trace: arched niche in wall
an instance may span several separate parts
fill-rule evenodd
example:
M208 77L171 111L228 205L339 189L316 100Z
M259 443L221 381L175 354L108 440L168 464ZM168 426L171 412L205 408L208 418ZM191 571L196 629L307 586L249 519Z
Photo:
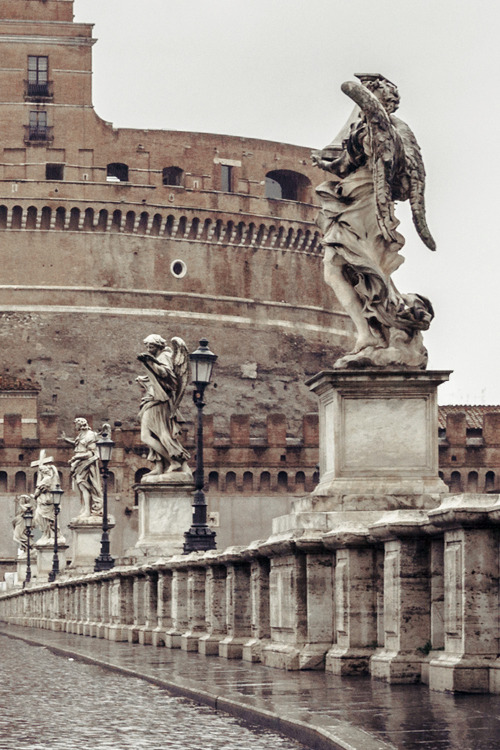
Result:
M274 170L266 173L265 186L265 192L266 198L281 200L288 200L304 202L310 201L311 183L309 179L303 174L290 170Z

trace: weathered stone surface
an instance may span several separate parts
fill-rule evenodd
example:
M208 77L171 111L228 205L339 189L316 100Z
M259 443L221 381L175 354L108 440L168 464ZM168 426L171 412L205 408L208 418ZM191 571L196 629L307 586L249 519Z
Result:
M371 508L398 507L399 496L403 507L409 506L413 495L419 507L435 507L447 489L438 474L437 425L437 386L448 379L449 372L388 371L364 370L360 371L333 371L320 373L308 382L309 387L318 395L320 404L320 481L312 496L331 499L329 510L352 508L358 498L362 510L371 502Z
M152 559L178 554L182 552L184 541L184 532L190 529L192 516L192 493L195 485L170 478L169 481L142 484L137 487L139 506L139 534L135 547L128 552L139 559L148 558Z

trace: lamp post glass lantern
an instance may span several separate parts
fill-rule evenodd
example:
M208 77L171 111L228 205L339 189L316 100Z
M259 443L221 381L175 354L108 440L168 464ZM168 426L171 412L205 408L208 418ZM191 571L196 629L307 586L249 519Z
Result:
M58 518L62 497L64 493L59 484L57 484L55 488L51 491L54 510L54 549L52 570L49 574L48 579L49 582L54 582L60 571L59 568L58 545Z
M216 545L215 539L216 533L207 526L207 508L205 495L203 491L204 483L203 438L203 418L202 411L205 404L203 399L206 386L210 383L213 366L218 357L208 347L208 340L204 338L200 340L198 349L190 355L190 361L192 378L195 388L193 395L193 400L197 409L196 469L194 474L195 486L193 505L193 515L191 528L185 533L184 554L196 551L203 551L215 549Z
M31 562L30 558L31 546L31 535L32 525L34 513L32 508L28 508L23 515L25 526L27 538L27 557L26 572L25 579L23 583L23 589L31 580Z
M113 448L115 444L111 438L111 429L109 424L104 424L101 431L101 435L97 443L97 448L102 466L103 486L103 515L101 545L100 555L96 558L94 570L96 572L108 570L114 567L115 561L110 554L109 528L107 502L107 494L109 471L108 466L111 459Z

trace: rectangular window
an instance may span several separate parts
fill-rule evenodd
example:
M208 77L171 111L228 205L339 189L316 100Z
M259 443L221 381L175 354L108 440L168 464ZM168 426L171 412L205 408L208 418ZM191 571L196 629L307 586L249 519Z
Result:
M48 56L28 56L28 96L49 96L48 68Z
M48 136L47 116L47 112L42 110L35 111L31 111L29 118L29 140L47 140Z
M221 190L224 192L232 192L232 166L221 164Z
M46 180L64 180L64 164L52 163L46 163Z

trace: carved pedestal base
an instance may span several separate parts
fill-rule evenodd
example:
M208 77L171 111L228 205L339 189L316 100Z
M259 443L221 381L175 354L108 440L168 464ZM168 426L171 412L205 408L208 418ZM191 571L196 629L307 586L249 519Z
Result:
M37 583L47 582L48 578L53 566L54 548L53 541L47 543L41 542L36 543L35 547L36 553L37 577ZM63 539L58 545L59 570L61 574L66 572L66 552L69 546Z
M72 573L79 574L93 572L96 558L99 556L101 549L102 525L102 516L92 516L85 518L75 518L68 524L72 532L73 552L71 565L68 570ZM110 517L108 521L110 531L115 525L114 518Z
M156 476L135 486L138 495L139 507L139 536L135 547L127 553L133 555L140 562L146 559L171 556L183 552L184 532L188 531L191 525L192 515L192 494L195 485L189 481L189 475L182 473L174 474Z

